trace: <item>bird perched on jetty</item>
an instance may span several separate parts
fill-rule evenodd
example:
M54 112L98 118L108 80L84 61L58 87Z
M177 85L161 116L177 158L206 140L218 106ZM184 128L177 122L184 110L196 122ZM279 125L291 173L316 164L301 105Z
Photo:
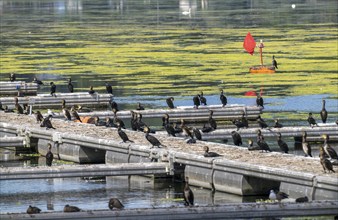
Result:
M289 149L289 148L286 142L282 140L282 136L281 133L278 133L277 136L277 141L278 145L280 148L282 152L287 153L288 153Z
M237 146L243 145L242 144L242 139L239 133L235 131L232 131L231 134L233 141L233 143Z
M109 201L108 206L110 210L113 210L115 207L115 209L119 209L120 210L124 208L124 206L120 201L119 199L115 198L111 198Z
M200 103L203 105L207 105L207 101L205 97L202 95L204 95L202 91L201 92L199 98L200 99Z
M254 145L252 139L248 139L248 150L251 151L256 150L260 150L260 147L256 145Z
M49 142L48 145L48 151L45 157L46 157L46 165L48 166L52 166L52 164L54 157L53 153L51 151L52 146Z
M214 131L217 127L217 124L215 118L214 120L213 115L214 111L212 110L209 111L209 116L208 120L210 127L214 129Z
M194 108L198 109L201 103L200 102L200 96L198 93L197 95L193 97L193 100Z
M150 142L148 143L151 143L153 148L155 146L159 148L161 147L159 146L168 147L162 144L161 143L157 138L149 134L150 130L148 127L145 127L144 130L145 134L145 138Z
M138 130L137 119L137 115L134 111L130 111L131 115L131 128L133 131L137 131Z
M303 131L302 138L302 147L303 151L305 154L305 156L308 156L312 157L311 151L311 147L309 143L308 143L306 139L307 137L307 132L305 131Z
M77 212L81 211L81 209L75 206L71 206L67 204L67 206L66 204L63 210L65 212Z
M174 109L175 107L173 103L174 99L174 97L170 97L166 99L167 106L171 109Z
M9 77L9 79L12 83L13 82L16 80L16 75L13 73L11 73Z
M20 114L24 114L24 111L22 107L18 102L19 101L17 97L14 98L15 104L15 108L17 113Z
M66 107L66 101L63 99L61 100L62 104L62 112L66 120L71 121L71 115L69 111Z
M274 190L270 190L269 199L272 200L278 200L279 202L283 199L285 199L289 197L289 195L283 192L281 192L275 193Z
M163 126L167 132L169 136L173 136L176 137L176 133L174 128L169 122L169 116L166 112L162 118L163 123L162 124Z
M272 66L276 68L277 69L278 69L278 65L276 59L275 61L275 57L273 54L272 59Z
M308 197L306 196L304 197L302 197L296 198L295 202L298 203L304 203L309 201Z
M327 158L323 157L321 157L320 160L320 162L324 170L324 173L326 173L326 171L335 173L334 169L333 171L333 166L331 162Z
M264 136L262 134L260 129L258 129L257 134L257 143L263 153L263 151L268 152L266 151L271 152L271 150L266 142L265 143Z
M32 82L37 84L38 85L44 85L44 83L40 80L39 80L35 77L34 77Z
M322 100L322 109L320 113L321 118L323 123L326 123L328 115L328 113L325 107L325 100Z
M204 157L217 157L222 155L219 155L219 154L215 152L211 152L209 151L209 147L208 146L204 146L203 148L204 152Z
M224 92L222 88L221 90L220 97L221 104L222 102L222 107L225 107L227 104L227 99L225 95L224 96Z
M231 121L233 122L232 123L237 127L237 131L241 130L240 129L245 127L245 125L241 120L235 119Z
M41 123L43 120L44 119L40 111L37 111L35 114L35 116L37 123Z
M181 119L181 127L183 134L187 137L191 137L189 138L194 139L193 134L190 130L185 124L185 123L184 119Z
M323 148L325 153L329 158L338 160L338 156L336 151L332 148L328 142L329 140L329 135L324 134L322 137L324 138Z
M118 127L113 123L113 119L109 117L106 117L105 120L105 126L108 127Z
M48 115L46 118L45 117L43 121L40 125L40 127L46 127L46 129L55 129L52 124L50 120L52 117L52 115Z
M26 211L27 214L37 214L41 212L41 209L37 207L29 205L29 206Z
M107 93L109 94L113 94L112 86L107 82L105 82L106 90Z
M204 124L201 130L202 130L203 133L207 133L213 131L213 129L210 125Z
M74 107L75 106L73 106L70 111L73 118L74 116L75 120L77 120L82 123L82 121L80 117Z
M316 126L314 125L318 126L315 119L313 117L311 111L308 116L308 119L307 120L310 126L313 128L313 126Z
M97 116L94 117L94 122L95 126L104 126L107 124L104 122L99 120L101 119Z
M196 139L198 140L202 140L202 135L199 129L194 127L193 129L193 133Z
M260 115L259 115L257 119L256 120L260 127L260 128L265 129L263 128L268 128L268 126L266 122L262 119Z
M278 117L276 120L275 118L275 123L273 127L276 128L282 128L283 126L279 121Z
M73 86L71 78L69 78L68 81L68 86L67 84L68 90L71 94L72 93L74 92L74 86Z
M115 101L111 100L109 101L109 105L112 111L117 111L115 112L119 111L118 106L118 105Z
M194 204L194 195L192 191L189 186L189 179L187 176L185 179L185 186L183 192L185 204L185 206L193 206Z
M90 86L90 88L88 92L91 96L92 95L95 93L95 89L94 91L93 86Z
M122 129L119 123L118 125L118 134L120 138L121 138L124 143L128 142L132 142L132 143L135 141L130 140L127 135Z
M145 110L144 106L140 104L142 103L138 102L136 110Z
M54 82L50 82L50 87L51 85L50 90L50 95L53 96L57 96L55 95L56 89L56 84L55 86Z
M261 107L264 108L264 101L260 94L257 94L256 103L257 107Z

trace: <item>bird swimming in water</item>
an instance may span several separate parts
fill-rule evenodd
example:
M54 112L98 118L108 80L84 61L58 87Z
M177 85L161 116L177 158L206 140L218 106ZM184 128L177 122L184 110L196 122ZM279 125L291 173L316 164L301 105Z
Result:
M233 141L234 145L238 146L242 145L242 139L239 133L235 131L232 131L231 134Z
M279 124L279 119L277 119L279 118L275 119L275 123L273 127L276 128L282 128L283 126L280 122Z
M335 173L334 169L333 171L333 166L331 162L327 158L321 157L320 160L320 162L324 170L324 173L326 173L326 171Z
M269 199L272 200L278 200L279 202L283 199L285 199L289 197L289 195L283 192L281 192L275 193L274 190L270 190Z
M288 153L289 149L287 144L286 142L282 140L282 136L281 133L278 133L277 136L277 141L278 145L280 148L282 152L287 153Z
M71 94L72 93L74 92L74 86L73 86L71 78L69 78L68 81L68 86L67 84L68 90Z
M261 107L264 108L264 101L260 94L257 94L256 103L257 107Z
M19 101L17 97L14 98L15 104L15 108L17 113L20 114L24 114L24 111L20 104L17 102Z
M296 203L304 203L309 201L308 197L306 196L304 197L300 197L295 200Z
M260 147L256 145L255 147L253 144L253 143L252 139L248 139L248 150L251 151L256 150L260 150Z
M185 179L185 186L183 192L185 204L185 206L193 206L194 204L194 195L192 191L189 186L189 179L187 176Z
M197 128L193 128L193 133L197 140L202 140L202 135L199 129Z
M278 65L276 59L275 61L275 57L273 54L272 59L272 66L276 68L277 69L278 69Z
M37 111L35 114L36 119L37 123L41 123L43 120L44 119L40 111Z
M92 95L96 92L93 90L93 86L90 86L90 88L88 92L91 96Z
M329 136L325 134L322 136L324 139L323 148L325 153L329 158L338 160L338 156L336 151L332 148L328 142L329 140Z
M55 95L56 89L56 84L55 86L54 82L50 82L50 87L51 85L50 90L50 95L53 96L57 96Z
M325 100L322 100L322 109L320 113L321 118L323 123L326 123L328 115L328 113L325 107Z
M106 90L107 93L109 94L113 94L112 86L107 82L105 82Z
M110 210L113 210L115 208L120 210L124 208L124 206L120 201L119 199L115 198L111 198L109 201L108 206Z
M203 96L203 92L201 91L199 98L200 99L200 103L203 105L207 105L207 101L205 97Z
M312 157L311 151L311 147L309 143L306 141L307 135L306 131L303 131L302 140L302 147L303 151L305 154L305 156L309 156Z
M132 142L132 143L135 141L130 140L127 135L122 129L119 123L118 125L118 134L120 138L121 138L124 143L128 142Z
M13 73L11 73L9 77L9 79L12 83L13 82L16 80L16 75Z
M225 95L224 94L223 89L221 89L220 100L222 104L222 107L225 107L227 104L227 99Z
M46 157L46 165L48 166L52 166L52 164L54 157L53 153L51 151L52 146L49 142L48 145L48 151L45 157Z
M81 209L75 206L71 206L67 204L67 206L66 204L63 210L65 212L77 212L81 211Z
M310 126L313 128L313 126L316 126L314 125L318 126L314 118L313 117L311 112L310 112L307 120Z
M204 152L204 157L218 157L222 155L219 155L219 154L215 152L211 152L209 151L209 147L208 146L204 146L203 148Z
M144 105L143 107L139 101L136 109L137 110L145 110Z
M45 117L43 121L40 125L40 127L46 127L46 129L55 129L52 124L50 120L52 117L52 115L48 115L46 118Z
M156 147L160 148L160 146L166 147L168 147L162 144L161 143L157 138L149 134L150 130L148 127L145 127L144 130L145 134L145 138L149 141L148 142L152 144L152 147L156 146Z
M167 106L171 109L174 109L175 107L173 103L174 99L174 97L170 97L166 99Z
M266 142L265 143L264 136L262 134L260 129L258 129L257 134L257 143L263 153L263 151L268 152L266 151L271 152L271 150Z
M198 109L201 103L200 102L200 96L198 93L197 95L193 97L193 100L194 108Z
M26 211L27 214L37 214L41 212L41 209L37 207L29 205L29 206Z

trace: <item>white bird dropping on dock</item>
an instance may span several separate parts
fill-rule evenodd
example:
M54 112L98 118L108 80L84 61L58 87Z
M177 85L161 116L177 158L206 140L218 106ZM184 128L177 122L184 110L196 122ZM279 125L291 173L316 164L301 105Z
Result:
M291 5L292 9L295 9L297 7L295 6L297 5L293 4Z

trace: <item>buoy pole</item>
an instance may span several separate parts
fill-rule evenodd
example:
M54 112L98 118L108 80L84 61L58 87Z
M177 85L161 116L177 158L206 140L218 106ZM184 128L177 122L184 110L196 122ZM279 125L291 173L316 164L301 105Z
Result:
M260 56L261 66L263 66L263 61L262 52L262 48L264 48L263 40L260 40L259 49L260 47Z

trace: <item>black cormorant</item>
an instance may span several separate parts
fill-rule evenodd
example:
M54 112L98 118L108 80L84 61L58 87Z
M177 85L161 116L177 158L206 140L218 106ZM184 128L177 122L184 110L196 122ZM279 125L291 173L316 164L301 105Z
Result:
M202 135L199 129L197 128L193 128L193 133L197 140L202 140Z
M263 128L268 128L268 126L266 122L262 119L260 115L259 115L257 119L258 120L256 120L260 127L260 128L265 129Z
M326 123L328 114L327 110L325 108L325 100L322 100L322 109L320 113L321 118L323 123Z
M329 158L338 160L338 156L336 151L332 148L328 142L329 140L329 136L325 134L323 136L324 140L323 147L325 153Z
M74 86L73 86L71 78L69 78L68 81L68 91L71 93L75 92L74 91Z
M281 133L278 133L277 140L278 145L280 148L282 152L287 153L288 153L289 149L287 143L284 141L282 139Z
M152 145L153 148L155 146L160 148L160 146L166 147L168 147L160 143L160 141L155 137L149 134L150 130L148 127L146 127L144 128L145 136L145 137Z
M201 90L201 93L199 97L201 105L202 104L203 105L207 105L207 101L205 97L204 98L203 93Z
M213 110L210 110L208 121L211 127L215 130L217 128L217 124L215 120L214 118L213 120L213 112L214 114Z
M307 135L306 131L304 131L302 137L302 147L303 151L305 154L305 156L309 156L312 157L311 151L311 147L309 143L306 141Z
M257 143L263 153L263 151L267 152L265 151L271 152L271 150L266 142L265 143L264 136L262 134L260 129L258 129L257 134Z
M145 110L144 106L142 106L140 102L138 102L136 110Z
M220 99L222 104L222 107L225 107L227 104L227 99L225 95L224 94L223 89L221 89Z
M50 87L51 85L50 90L51 97L52 96L57 96L55 95L56 89L56 84L55 86L54 82L50 82Z
M183 193L184 196L185 206L193 206L194 204L194 195L192 191L189 186L189 182L188 184L189 179L187 176L185 179L185 185Z
M122 129L119 123L118 125L118 134L120 138L121 138L124 143L127 142L132 142L132 143L135 141L130 140L127 135Z
M175 108L174 105L173 100L174 102L174 97L170 97L166 99L166 102L169 108L171 109Z
M119 118L118 118L116 109L113 109L114 116L113 117L113 123L114 123L116 127L121 126L121 128L125 129L126 127L125 128L125 123Z
M119 209L123 209L124 207L124 206L120 201L119 199L115 198L111 198L109 201L108 205L109 209L113 210L114 208Z
M238 146L242 145L242 139L240 135L240 134L235 131L232 131L231 134L233 141L234 145Z
M52 119L52 115L48 115L46 118L45 117L43 121L40 125L40 127L46 127L46 129L55 129L52 124L50 120L51 117Z
M209 147L208 146L204 146L203 148L204 152L204 157L217 157L222 155L217 154L219 153L213 152L209 152Z
M256 145L254 147L253 141L250 139L248 139L248 150L251 151L256 150L260 150L260 147Z
M46 157L46 165L48 166L52 166L52 164L54 157L52 152L51 151L52 146L49 142L48 145L48 151L45 157Z
M115 109L116 113L118 110L119 112L118 105L115 101L111 100L109 102L111 110L114 111Z
M66 204L63 210L65 212L77 212L81 211L81 209L75 206L71 206L67 204L67 206Z
M320 162L324 170L324 173L326 173L326 169L329 173L331 172L335 173L334 169L333 171L333 166L331 162L326 158L322 157L321 159L320 157Z
M185 123L184 119L181 119L181 127L182 131L186 137L191 137L189 138L194 139L193 134L190 130L185 124Z
M237 127L237 131L241 129L239 128L244 128L245 126L245 125L241 120L235 119L231 121L233 122L232 123Z
M257 107L259 107L259 106L264 108L264 101L260 94L257 94L256 103Z
M131 115L131 126L132 130L136 131L138 130L137 121L137 116L135 112L134 111L130 111Z
M32 82L37 84L40 85L44 85L42 81L37 79L38 78L34 77Z
M37 123L41 123L44 119L40 111L37 111L35 114L36 119Z
M74 119L77 120L82 123L82 121L80 117L74 107L71 108L71 113L72 117L76 118Z
M167 132L169 136L173 136L176 137L175 130L175 129L169 122L169 116L168 114L164 114L164 116L162 118L163 123L162 124L165 129Z
M24 111L22 107L18 102L19 101L17 97L14 98L15 102L15 108L17 113L20 114L24 114Z
M107 93L109 94L113 94L112 86L107 82L105 82L106 90Z
M13 73L11 73L9 77L9 80L12 82L16 80L16 75Z
M304 197L302 197L296 198L295 202L298 203L304 203L309 201L308 197L306 196Z
M63 98L62 103L62 112L66 120L71 121L71 115L69 111L66 107L66 102Z
M275 119L274 129L275 128L282 128L283 126L280 122L279 124L279 119Z
M200 96L198 93L197 95L193 97L193 100L194 108L198 109L198 107L199 107L201 103L200 102Z
M273 66L277 69L278 69L278 65L276 59L275 61L275 57L273 54L272 59L272 66Z
M317 126L318 126L314 118L313 117L311 112L310 112L307 120L310 126L312 127L316 125Z
M105 122L101 121L100 120L98 116L94 116L94 122L95 126L104 126L107 124Z
M29 207L27 209L26 213L29 214L37 214L41 212L41 209L40 208L29 205Z
M202 130L203 133L207 133L213 131L213 129L210 125L208 126L205 124L204 124L201 130Z
M90 88L88 92L91 96L92 95L96 92L93 90L93 86L90 86Z

